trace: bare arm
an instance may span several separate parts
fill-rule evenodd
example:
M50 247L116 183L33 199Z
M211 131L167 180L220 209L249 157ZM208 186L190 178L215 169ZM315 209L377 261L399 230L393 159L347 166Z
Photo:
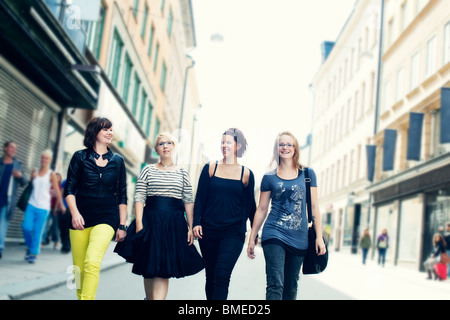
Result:
M265 192L261 192L259 202L259 204L254 216L253 224L250 235L248 244L247 253L249 258L253 259L255 258L254 249L255 244L256 245L257 241L256 237L267 215L271 192L267 191Z
M323 240L322 229L321 216L318 203L318 194L317 187L311 187L311 203L312 215L314 220L314 224L316 233L316 251L318 255L322 255L326 253L326 249L325 244Z

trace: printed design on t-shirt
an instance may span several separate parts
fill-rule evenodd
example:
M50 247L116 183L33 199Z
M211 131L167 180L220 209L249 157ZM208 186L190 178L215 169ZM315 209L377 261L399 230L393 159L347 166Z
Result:
M285 229L290 230L298 230L301 228L302 218L302 202L304 198L304 190L297 185L293 185L289 188L286 188L283 183L284 182L279 182L276 195L275 194L274 200L279 201L282 205L282 211L278 220L277 224Z

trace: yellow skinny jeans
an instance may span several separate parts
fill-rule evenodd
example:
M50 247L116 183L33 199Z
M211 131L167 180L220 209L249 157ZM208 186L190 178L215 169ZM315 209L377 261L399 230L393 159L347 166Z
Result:
M70 239L71 243L74 268L75 280L77 287L77 296L79 300L94 300L96 295L97 288L99 280L100 266L107 248L111 241L115 233L112 227L106 224L101 224L87 228L83 230L76 230L70 229Z

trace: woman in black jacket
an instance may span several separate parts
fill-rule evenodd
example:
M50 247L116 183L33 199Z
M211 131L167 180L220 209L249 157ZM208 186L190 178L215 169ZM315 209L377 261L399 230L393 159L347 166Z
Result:
M123 156L112 152L108 147L111 143L113 135L112 130L112 124L107 118L94 118L87 126L84 141L86 149L75 152L69 165L64 195L72 217L72 223L70 235L78 299L83 300L91 300L95 299L99 276L100 265L106 250L115 233L115 241L123 241L126 235L127 202L126 181L126 174Z

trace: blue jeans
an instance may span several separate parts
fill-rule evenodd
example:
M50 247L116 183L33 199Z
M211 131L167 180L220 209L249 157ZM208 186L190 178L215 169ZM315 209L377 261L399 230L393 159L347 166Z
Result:
M378 260L378 264L382 264L384 266L385 263L386 251L388 249L384 248L378 248L378 254L379 252Z
M267 283L266 292L266 300L296 300L300 270L304 260L304 257L295 255L287 251L282 246L271 243L263 245L264 256L266 263L266 279Z
M4 206L0 208L0 253L2 253L5 245L5 240L8 226L9 222L6 215L7 215L7 206Z
M24 215L24 219L22 225L26 247L28 247L30 252L29 253L34 255L38 255L40 251L40 246L42 233L44 225L50 211L44 209L40 209L28 204Z
M363 264L366 264L366 261L369 249L365 248L362 248L362 252Z

